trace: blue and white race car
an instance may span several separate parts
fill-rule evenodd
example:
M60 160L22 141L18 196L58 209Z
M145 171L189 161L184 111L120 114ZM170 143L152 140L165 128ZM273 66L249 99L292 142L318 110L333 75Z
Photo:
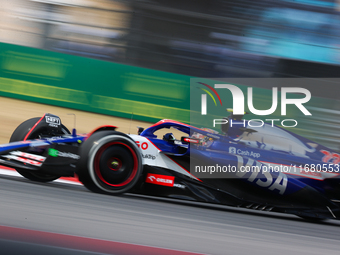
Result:
M13 133L8 144L0 145L0 165L14 168L23 176L33 181L44 182L52 181L62 176L78 176L80 180L90 191L117 195L126 192L226 205L261 210L294 214L307 219L340 219L340 188L339 169L340 155L335 151L276 126L266 125L256 128L247 126L247 121L235 118L233 122L242 121L246 127L222 125L221 133L212 130L198 128L172 120L162 120L145 129L139 128L137 135L118 133L115 126L102 126L87 134L77 134L74 129L71 133L61 122L60 117L50 114L27 120L17 127ZM177 140L170 129L184 134Z

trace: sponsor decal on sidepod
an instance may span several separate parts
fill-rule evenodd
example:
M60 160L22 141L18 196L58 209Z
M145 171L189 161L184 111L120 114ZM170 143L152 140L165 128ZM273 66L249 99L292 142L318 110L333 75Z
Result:
M174 181L175 177L173 176L162 175L149 173L148 172L145 182L155 184L172 187L174 186Z

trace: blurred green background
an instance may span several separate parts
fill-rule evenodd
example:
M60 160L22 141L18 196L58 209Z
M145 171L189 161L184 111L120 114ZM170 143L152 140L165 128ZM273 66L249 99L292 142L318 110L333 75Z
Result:
M297 118L299 125L292 131L339 151L340 105L339 97L340 57L340 24L339 15L340 5L338 0L280 0L276 1L224 0L169 1L165 0L128 0L124 1L114 0L0 0L0 95L15 98L110 115L154 122L164 118L190 122L190 101L201 99L191 96L190 78L206 78L212 86L215 80L241 78L254 79L255 104L260 109L267 109L271 101L271 85L256 82L264 78L289 78L304 79L301 86L311 91L313 98L306 106L313 116L296 115L294 111L290 111L291 118ZM291 86L287 80L277 86ZM256 116L246 116L252 119Z

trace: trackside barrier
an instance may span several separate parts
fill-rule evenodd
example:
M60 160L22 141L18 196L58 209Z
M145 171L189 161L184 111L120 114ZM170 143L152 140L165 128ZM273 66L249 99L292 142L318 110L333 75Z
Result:
M189 89L190 77L181 75L147 69L87 58L20 46L0 43L0 96L9 97L81 110L104 114L130 118L132 113L135 119L146 121L157 121L163 118L174 119L185 122L189 122Z

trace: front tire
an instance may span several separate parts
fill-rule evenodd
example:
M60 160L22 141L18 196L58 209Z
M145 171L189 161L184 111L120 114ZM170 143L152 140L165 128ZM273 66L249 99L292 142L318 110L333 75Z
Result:
M38 139L43 135L45 135L49 133L49 131L46 127L38 129L35 130L27 136L27 135L35 124L42 118L39 117L35 117L37 118L32 118L25 121L18 126L13 133L10 139L10 142L23 141L26 136L26 140L37 139ZM50 182L55 180L61 177L62 176L51 175L36 171L31 171L18 168L15 168L18 173L24 177L30 180L37 182ZM62 124L61 131L62 129L62 134L70 134L70 131L63 125Z
M129 137L122 133L114 131L98 131L89 137L80 147L80 158L77 165L77 173L80 181L91 191L99 193L113 194L115 195L127 192L131 190L137 182L142 172L142 158L139 149L134 141Z

